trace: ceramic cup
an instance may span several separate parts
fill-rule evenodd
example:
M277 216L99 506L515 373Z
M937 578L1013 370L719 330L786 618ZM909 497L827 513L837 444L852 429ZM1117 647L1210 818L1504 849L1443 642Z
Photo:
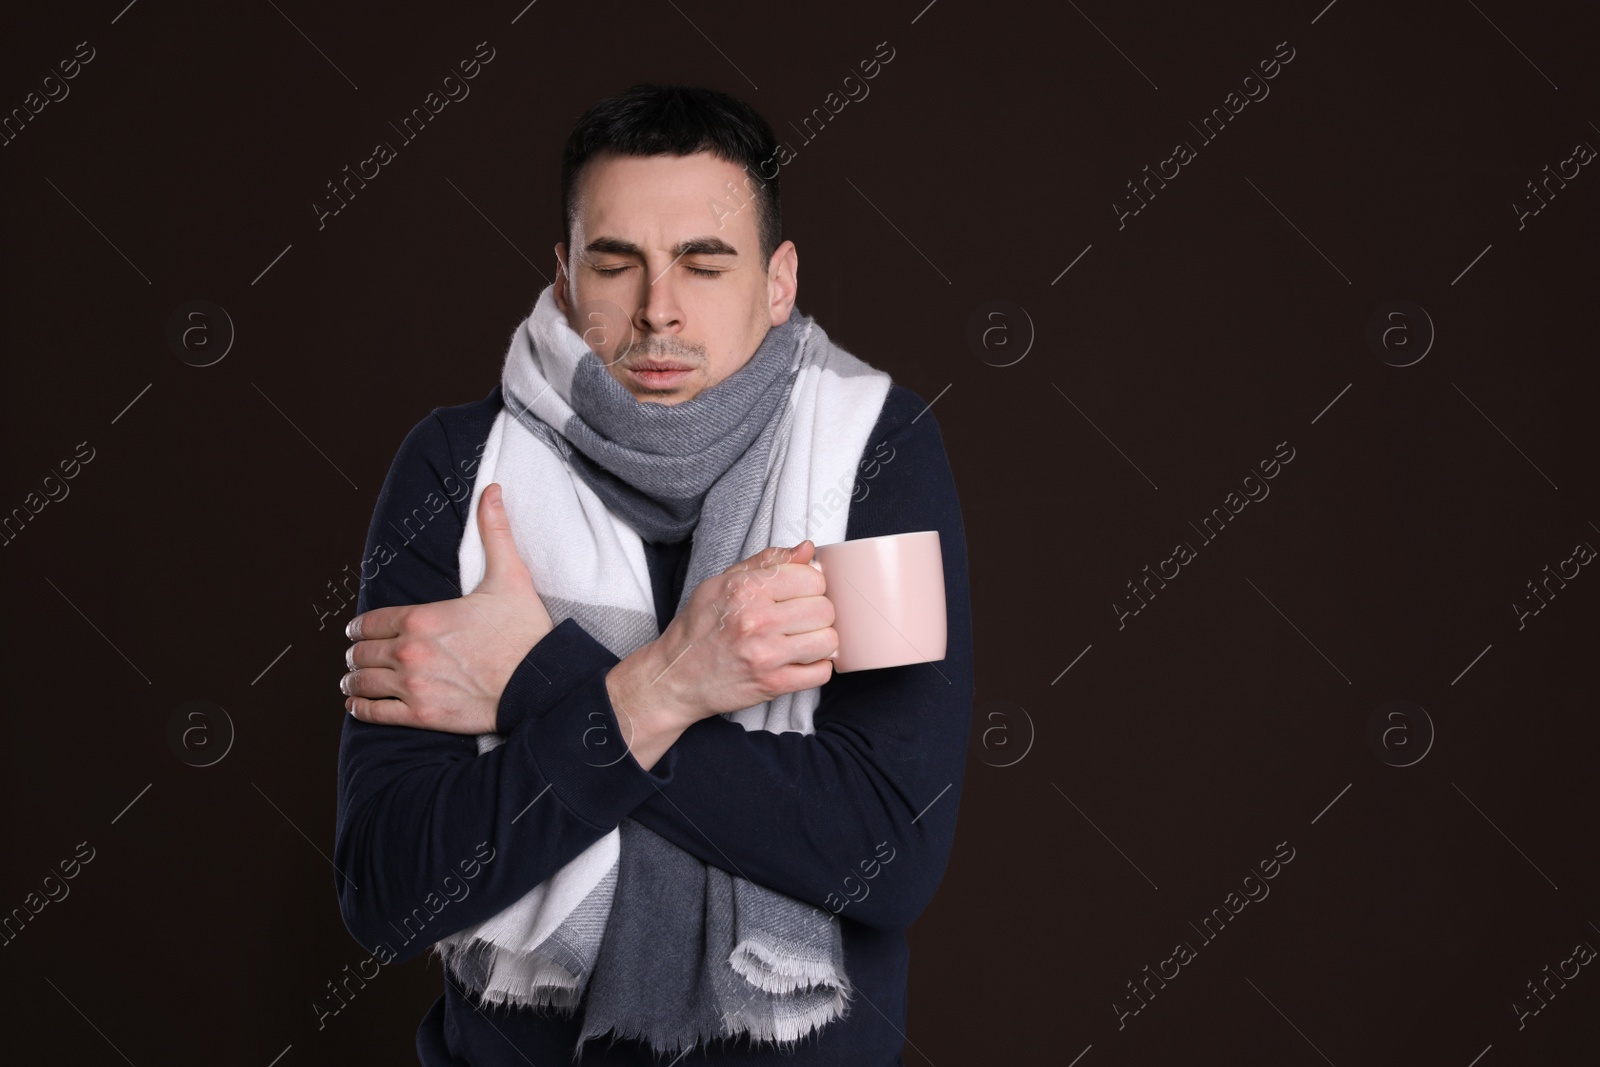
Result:
M817 546L811 565L825 576L825 594L834 606L839 648L834 657L836 673L942 660L946 655L947 621L941 544L937 529L858 539Z

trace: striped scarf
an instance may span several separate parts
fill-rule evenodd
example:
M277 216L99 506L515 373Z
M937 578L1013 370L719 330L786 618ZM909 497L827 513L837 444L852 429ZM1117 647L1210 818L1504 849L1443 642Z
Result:
M515 542L554 624L571 617L619 658L659 636L643 542L693 539L679 610L699 583L771 545L843 541L855 471L891 384L890 377L832 343L817 323L794 308L785 324L771 327L747 363L728 377L675 406L640 401L616 380L565 319L547 286L529 317L513 333L501 376L505 406L494 420L478 470L458 563L464 592L483 580L484 554L475 516L484 487L499 481ZM669 1055L722 1036L791 1045L847 1012L852 996L835 915L700 861L628 818L504 911L433 946L463 986L487 1003L585 1010L581 1043L612 1031ZM810 732L821 689L814 687L724 715L750 730ZM505 741L497 733L477 737L480 756ZM614 752L596 752L596 766L616 761Z

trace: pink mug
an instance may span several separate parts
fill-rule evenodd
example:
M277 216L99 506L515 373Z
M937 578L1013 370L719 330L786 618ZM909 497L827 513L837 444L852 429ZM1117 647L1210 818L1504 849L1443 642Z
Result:
M811 565L822 573L826 582L825 594L834 606L839 648L833 657L837 673L941 660L946 656L947 620L941 543L937 529L849 540L816 547Z

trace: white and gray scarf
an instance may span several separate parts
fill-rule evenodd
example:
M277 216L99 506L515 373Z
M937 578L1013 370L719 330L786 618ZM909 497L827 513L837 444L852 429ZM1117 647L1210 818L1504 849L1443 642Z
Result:
M461 589L476 589L486 569L476 512L485 486L499 481L517 549L554 623L572 617L619 658L660 635L642 539L673 542L693 534L687 573L677 610L701 581L774 544L843 541L856 470L892 379L831 342L821 327L794 307L786 323L771 328L749 361L725 380L674 406L639 401L615 379L558 310L548 285L511 340L502 376L504 406L492 425L477 474L459 556ZM451 972L485 1003L574 1009L585 1000L583 1041L608 1033L649 1042L655 1052L671 1054L721 1036L791 1044L846 1013L854 992L845 971L839 920L831 913L701 862L634 821L628 819L502 912L433 946ZM815 687L724 715L749 730L811 733L820 690ZM480 756L506 740L493 732L477 737ZM595 752L597 767L619 758L615 745Z

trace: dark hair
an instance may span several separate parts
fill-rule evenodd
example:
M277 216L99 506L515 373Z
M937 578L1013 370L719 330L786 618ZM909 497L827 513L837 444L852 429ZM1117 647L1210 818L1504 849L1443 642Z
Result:
M742 166L747 175L738 196L754 198L763 271L782 238L776 139L767 121L751 106L733 96L714 90L673 85L637 84L618 95L601 100L581 116L568 138L562 158L561 190L564 238L570 253L574 190L580 170L596 155L608 152L631 156L688 155L703 151ZM763 171L763 165L773 170L770 176Z

